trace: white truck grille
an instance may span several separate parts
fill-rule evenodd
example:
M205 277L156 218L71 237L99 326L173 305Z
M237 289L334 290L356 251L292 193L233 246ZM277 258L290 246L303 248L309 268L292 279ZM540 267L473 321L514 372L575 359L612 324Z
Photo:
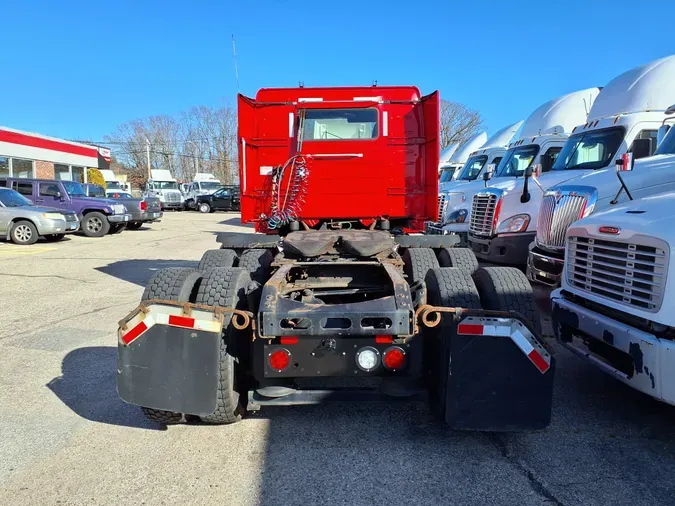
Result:
M470 232L476 235L489 236L494 234L493 226L495 215L497 211L497 204L501 197L501 193L489 193L484 192L476 194L473 198L470 223Z
M564 249L566 232L570 225L581 218L589 202L589 197L595 193L593 189L589 189L588 193L576 190L550 191L545 194L540 205L537 228L537 243L542 247L560 250Z
M165 202L168 203L180 203L181 198L179 193L171 192L167 192L165 195Z
M570 235L568 242L567 282L574 288L618 302L629 307L655 312L661 307L665 288L669 247L662 241L650 237L646 244L628 243Z
M438 199L438 222L442 224L444 220L444 214L446 202L446 195L444 194L439 194Z

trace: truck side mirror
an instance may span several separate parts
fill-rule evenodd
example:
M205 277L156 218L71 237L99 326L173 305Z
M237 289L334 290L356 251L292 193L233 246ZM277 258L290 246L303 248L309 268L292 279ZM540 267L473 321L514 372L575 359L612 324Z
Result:
M632 171L634 166L634 153L626 153L615 161L616 165L617 172Z
M62 195L60 191L56 191L54 195L57 198L62 198Z
M552 168L553 163L552 162L552 158L550 154L544 154L540 156L540 158L541 172L544 173L549 172Z
M647 139L636 139L633 141L632 150L633 160L635 160L648 157L652 155L654 151L653 146L653 139L649 138Z
M657 132L657 138L656 143L657 147L660 145L663 140L670 129L670 126L665 124L660 127L659 128Z
M483 180L485 181L489 181L493 176L493 172L489 171L484 172L483 175Z

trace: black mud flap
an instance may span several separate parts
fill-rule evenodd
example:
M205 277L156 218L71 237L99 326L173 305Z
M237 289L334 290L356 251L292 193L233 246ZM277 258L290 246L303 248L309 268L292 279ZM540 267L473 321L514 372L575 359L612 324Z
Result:
M117 384L118 395L127 403L157 409L181 413L204 416L214 413L216 408L220 342L221 338L220 333L173 327L165 325L154 325L128 345L118 343Z
M454 429L485 431L531 431L544 429L550 424L555 363L554 358L547 354L549 365L544 374L508 336L460 335L455 325L450 337L445 412L445 420Z

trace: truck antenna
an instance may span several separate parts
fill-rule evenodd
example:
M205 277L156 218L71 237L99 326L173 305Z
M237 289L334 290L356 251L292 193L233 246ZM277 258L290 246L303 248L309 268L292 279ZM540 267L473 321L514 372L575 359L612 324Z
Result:
M234 34L232 34L232 39L233 55L234 65L235 75L237 87L237 92L239 93L240 91L239 78L237 62L236 54L236 50L235 39Z

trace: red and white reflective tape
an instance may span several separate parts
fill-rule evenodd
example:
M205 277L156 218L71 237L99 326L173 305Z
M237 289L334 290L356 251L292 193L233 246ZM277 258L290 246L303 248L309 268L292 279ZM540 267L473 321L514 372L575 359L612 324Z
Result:
M180 308L176 308L171 306L164 306L154 305L149 308L150 312L143 317L143 313L136 315L136 317L127 322L129 327L124 333L120 328L120 339L127 346L156 324L197 330L209 332L220 332L222 328L222 323L218 320L209 320L192 317L188 317L178 314L170 314L174 311L181 311ZM137 321L139 316L143 319Z
M538 370L543 374L547 372L550 368L551 358L549 353L538 343L536 339L527 328L523 324L516 320L510 319L497 319L469 317L458 324L457 331L458 335L479 335L501 337L509 337L527 357Z

